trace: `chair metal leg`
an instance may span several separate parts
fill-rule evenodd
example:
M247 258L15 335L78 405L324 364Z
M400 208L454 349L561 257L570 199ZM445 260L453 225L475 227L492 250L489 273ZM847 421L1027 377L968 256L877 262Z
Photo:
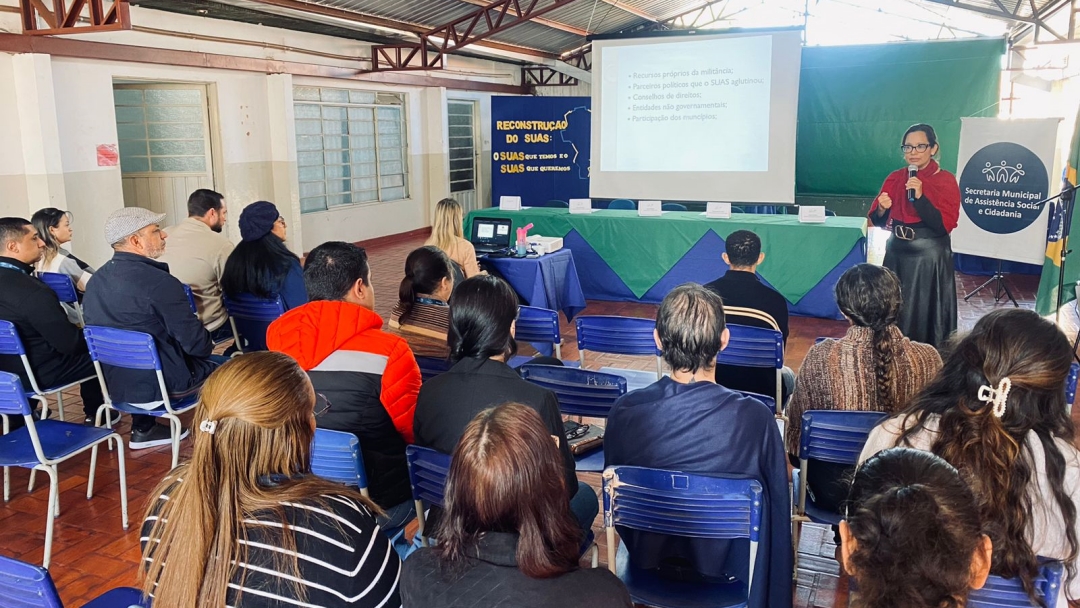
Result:
M46 532L44 552L42 567L48 569L51 558L51 547L53 538L54 522L54 504L58 502L58 493L57 472L51 467L42 467L51 478L50 485L50 492L48 506L48 510L46 516Z
M9 467L3 467L4 483L4 502L7 503L10 499L10 472ZM2 422L2 429L5 436L9 431L9 420L7 415L0 415L0 422Z
M174 416L169 416L172 444L172 463L171 468L176 468L178 464L180 435L182 431L182 428L180 420Z
M427 538L424 533L426 521L422 500L414 500L415 511L417 519L418 527L416 534L420 537L422 546L429 547Z
M122 523L124 531L129 529L128 503L126 477L125 458L122 440L118 434L114 436L117 445L118 469L121 495L122 511Z
M605 529L607 540L608 566L610 571L614 574L616 573L616 548L615 530L614 526L606 526Z
M59 416L59 420L63 421L65 418L65 416L62 391L57 391L56 393L58 412Z
M87 494L86 496L88 500L92 498L98 452L98 445L94 445L91 450L91 456L89 473L87 485Z
M54 517L59 517L60 513L59 495L58 486L58 477L59 479L58 465L54 464L49 469L51 470L50 477L50 492L55 493L55 497L53 500L54 507L53 512Z
M598 567L599 553L599 548L597 544L593 543L591 550L592 555L591 562L591 567L595 569Z

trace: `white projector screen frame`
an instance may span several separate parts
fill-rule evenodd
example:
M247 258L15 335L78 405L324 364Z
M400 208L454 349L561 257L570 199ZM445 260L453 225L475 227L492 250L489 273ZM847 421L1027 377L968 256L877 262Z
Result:
M593 198L613 198L794 204L796 127L802 42L800 30L758 31L732 33L593 40L593 62L590 193ZM768 112L753 113L761 106L765 88L757 81L734 94L707 85L690 90L693 80L749 78L768 75ZM693 129L666 120L688 112L710 113L718 118L704 119L704 129ZM697 137L698 152L675 162L671 146L681 146ZM707 104L715 107L731 100L732 109L706 110L668 108L677 104ZM635 90L632 75L649 75L648 86L663 88ZM734 144L717 133L755 143L730 149ZM704 96L693 99L676 99L676 95L699 92ZM631 117L649 122L638 123L635 131L630 130ZM767 141L758 135L767 120ZM634 145L620 147L620 134ZM651 152L667 146L668 153ZM731 50L731 54L714 52L718 49ZM719 71L712 76L704 70Z

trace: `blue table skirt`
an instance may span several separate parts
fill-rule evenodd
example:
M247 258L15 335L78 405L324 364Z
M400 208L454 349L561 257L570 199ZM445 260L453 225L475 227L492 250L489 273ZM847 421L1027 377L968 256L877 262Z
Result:
M507 281L522 300L521 304L561 311L568 321L585 309L586 303L572 250L565 248L550 254L534 258L482 258L481 263L486 267L494 270Z
M715 232L709 231L640 299L636 297L619 277L585 240L573 229L564 238L564 250L569 249L574 252L574 259L581 272L581 288L586 299L614 301L638 301L658 304L674 287L687 282L707 283L723 275L728 268L719 255L725 250L725 242ZM790 314L795 315L834 319L839 320L843 318L835 302L833 289L841 274L850 267L866 261L866 238L858 241L841 261L810 291L797 302L788 302ZM633 255L644 255L645 251L627 252Z

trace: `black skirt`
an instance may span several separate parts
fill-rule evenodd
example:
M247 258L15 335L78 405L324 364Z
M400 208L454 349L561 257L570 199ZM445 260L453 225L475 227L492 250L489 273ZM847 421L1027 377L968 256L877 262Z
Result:
M904 335L912 340L940 347L957 329L957 301L951 241L949 235L909 240L904 240L892 235L887 243L884 265L896 273L901 283L903 302L897 325Z

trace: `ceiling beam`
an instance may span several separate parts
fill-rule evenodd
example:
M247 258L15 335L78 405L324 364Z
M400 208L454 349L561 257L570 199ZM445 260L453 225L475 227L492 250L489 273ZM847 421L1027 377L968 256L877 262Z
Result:
M128 0L114 0L107 11L102 0L53 0L51 9L41 0L19 0L19 10L21 14L23 33L27 35L56 35L131 30ZM82 24L81 14L88 8L89 16L86 25ZM42 28L40 22L44 22L46 27Z
M656 16L619 1L620 0L599 0L600 2L611 6L620 10L624 11L651 22L658 22L661 20Z
M265 5L288 9L300 12L305 12L347 21L363 25L368 25L395 30L420 37L430 29L426 27L364 14L311 3L304 0L250 0ZM481 41L476 46L536 57L555 58L556 54L494 41Z
M372 46L372 71L433 70L442 69L445 65L445 56L469 45L479 43L494 35L576 1L572 0L494 0L459 18L421 34L419 42L381 45Z
M538 24L569 33L584 37L589 35L589 31L574 26L541 17L536 17L531 20ZM487 0L461 0L464 2L478 6L486 6L490 2Z

